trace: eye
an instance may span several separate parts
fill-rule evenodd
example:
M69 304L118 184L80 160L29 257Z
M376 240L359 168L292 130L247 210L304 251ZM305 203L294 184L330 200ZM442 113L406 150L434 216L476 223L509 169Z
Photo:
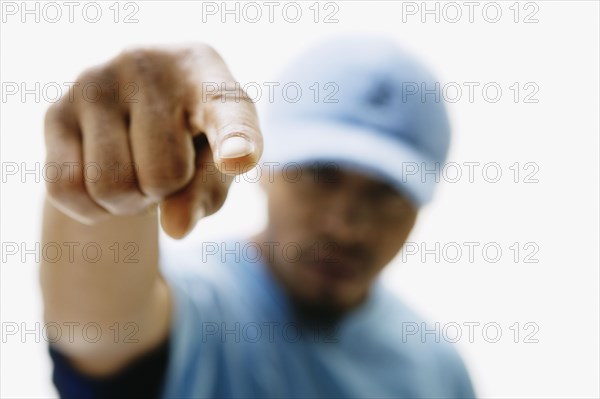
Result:
M321 187L328 188L334 188L338 186L342 181L343 176L337 165L330 163L322 165L318 165L317 167L312 168L312 174L314 183Z
M394 188L387 184L379 184L370 187L365 193L365 197L371 200L380 201L396 199L399 197L399 194Z

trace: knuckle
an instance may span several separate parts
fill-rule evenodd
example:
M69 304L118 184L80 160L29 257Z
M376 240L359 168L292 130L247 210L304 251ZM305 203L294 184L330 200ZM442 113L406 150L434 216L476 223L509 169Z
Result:
M151 58L148 49L136 48L132 49L125 50L118 56L115 62L128 68L136 68L143 69L148 63L148 59Z
M113 62L119 64L131 66L131 65L142 64L146 62L151 59L159 57L168 53L168 50L155 46L142 46L140 47L134 47L125 49L115 58Z
M196 50L215 55L219 55L215 48L206 42L198 42L193 45L193 46Z
M73 122L72 114L69 102L66 100L69 96L65 95L58 101L49 106L44 117L44 131L46 135L55 133L62 128L72 128Z
M159 181L159 179L151 179L145 182L144 182L141 188L144 193L152 198L162 199L173 193L177 190L173 185Z
M82 72L76 80L77 87L73 86L72 89L75 92L70 94L79 102L90 103L105 105L115 105L118 101L119 95L118 91L119 87L117 73L111 68L104 65L90 68Z
M197 57L202 58L217 59L221 59L221 57L217 50L212 46L205 42L197 42L183 49L183 54L187 56Z
M83 71L78 77L77 82L81 84L96 83L104 84L108 83L113 84L117 79L115 72L110 68L104 65L100 65L89 68Z
M50 198L59 203L65 202L69 202L75 197L86 191L85 190L84 184L80 176L75 175L67 176L63 173L62 177L56 181L46 181L46 187L47 193Z
M51 104L46 111L44 119L45 125L48 126L48 124L52 123L57 120L62 111L59 105L60 103L61 102L56 102L52 104Z
M47 110L44 117L44 131L45 137L55 132L55 129L53 129L56 125L60 123L60 111L57 103L53 103Z
M130 190L123 184L102 176L102 177L94 181L86 180L85 184L88 192L91 197L98 202L98 201L107 202L114 202L130 193Z
M189 182L192 177L193 171L192 164L182 157L174 157L171 161L167 163L160 169L161 173L160 174L162 179L172 182L174 185L179 186L184 185Z
M136 48L123 51L115 61L117 65L125 71L125 75L131 77L136 81L145 82L155 84L161 81L160 77L165 77L166 53L157 49L147 48Z
M171 194L182 188L192 179L193 171L191 164L182 158L174 158L173 161L153 168L147 173L140 172L140 180L142 191L152 196L162 198Z

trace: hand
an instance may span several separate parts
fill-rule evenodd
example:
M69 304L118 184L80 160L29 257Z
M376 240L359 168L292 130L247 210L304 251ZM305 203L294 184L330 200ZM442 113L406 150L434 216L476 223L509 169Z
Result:
M143 213L159 204L163 229L172 237L179 238L187 234L201 217L214 213L222 206L234 175L249 170L261 157L263 145L254 105L236 84L224 62L215 50L203 43L177 48L147 48L126 51L107 63L84 71L66 95L50 107L45 117L45 136L47 152L47 163L60 168L60 177L47 182L48 196L53 205L79 222L93 224L117 215L134 215Z

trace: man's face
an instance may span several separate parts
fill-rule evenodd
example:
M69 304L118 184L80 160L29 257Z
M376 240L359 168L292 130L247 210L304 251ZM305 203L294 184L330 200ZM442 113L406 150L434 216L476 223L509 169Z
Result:
M302 169L300 174L292 172L277 174L273 182L267 185L269 204L269 224L265 233L267 240L278 243L269 262L272 271L297 303L305 308L324 313L342 313L360 303L366 296L373 280L381 270L400 250L414 224L417 212L413 205L390 186L364 174L342 169L331 163Z

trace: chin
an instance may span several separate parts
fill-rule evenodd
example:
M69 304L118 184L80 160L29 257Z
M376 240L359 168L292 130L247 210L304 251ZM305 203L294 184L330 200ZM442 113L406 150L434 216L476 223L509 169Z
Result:
M327 278L317 273L311 268L303 266L287 269L287 273L281 273L281 279L286 287L299 318L308 320L312 319L324 321L328 319L336 320L360 304L366 296L368 290L360 279L343 279Z
M350 311L362 302L365 295L360 293L347 290L342 292L339 288L335 289L332 287L323 287L319 290L313 290L293 298L293 302L299 314L309 318L337 320L342 316Z
M314 326L330 326L335 324L346 314L348 309L342 304L329 298L321 298L317 299L313 298L308 299L295 297L292 301L296 318L297 321L302 324Z

